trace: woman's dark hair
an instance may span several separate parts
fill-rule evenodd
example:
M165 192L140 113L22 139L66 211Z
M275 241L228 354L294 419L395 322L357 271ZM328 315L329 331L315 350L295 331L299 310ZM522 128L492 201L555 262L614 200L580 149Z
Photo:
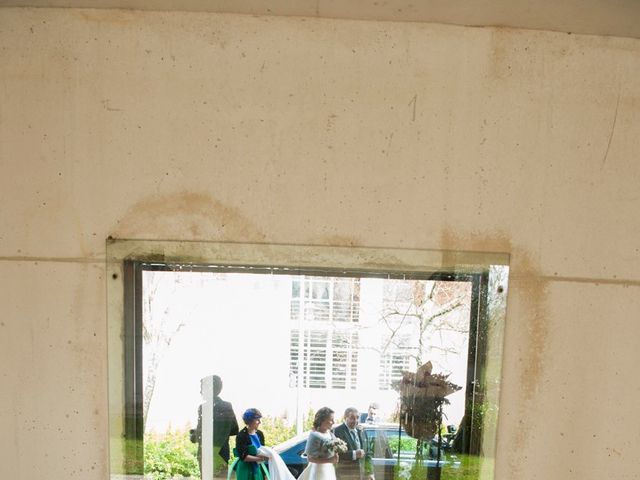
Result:
M328 407L322 407L316 412L313 423L313 428L316 429L334 413L334 411Z
M253 420L261 418L262 416L261 412L258 409L254 408L249 408L243 413L242 417L245 424L249 424Z

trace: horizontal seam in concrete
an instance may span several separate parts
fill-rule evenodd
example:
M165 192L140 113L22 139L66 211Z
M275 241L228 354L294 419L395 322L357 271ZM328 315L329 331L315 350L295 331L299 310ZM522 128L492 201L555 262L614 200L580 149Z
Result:
M640 280L622 279L610 279L596 278L574 277L546 276L538 276L541 280L553 282L579 283L592 284L605 284L627 286L633 286L640 287Z
M582 277L561 276L527 275L520 275L513 272L510 276L511 279L518 278L535 278L542 281L553 282L573 283L594 284L603 284L640 287L640 280L622 279L610 279ZM12 257L4 256L0 256L0 261L5 262L11 261L20 262L39 262L70 263L101 264L106 261L106 258L95 259L91 258L75 257L39 257L17 256Z
M0 256L0 261L30 262L43 262L66 263L88 263L86 264L95 263L103 263L107 260L104 258L97 259L80 257L34 257L18 256L12 257Z

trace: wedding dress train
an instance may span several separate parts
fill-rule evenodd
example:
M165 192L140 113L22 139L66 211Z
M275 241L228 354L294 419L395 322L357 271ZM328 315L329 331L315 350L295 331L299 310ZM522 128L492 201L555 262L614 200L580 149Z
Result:
M269 474L270 480L295 480L295 479L278 453L269 447L263 446L258 449L258 454L269 458ZM318 464L310 462L308 465L297 480L336 480L335 468L333 464Z
M323 464L311 463L311 461L299 477L298 480L336 480L336 476L335 469L334 465L330 463Z
M271 447L261 446L258 450L258 454L269 458L269 474L270 480L295 480L295 479L278 453L274 451Z

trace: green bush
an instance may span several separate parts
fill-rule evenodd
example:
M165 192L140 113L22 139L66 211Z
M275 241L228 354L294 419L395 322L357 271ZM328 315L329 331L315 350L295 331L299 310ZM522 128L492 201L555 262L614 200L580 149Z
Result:
M296 430L295 426L289 426L287 422L281 417L274 417L266 416L261 419L260 431L261 429L263 431L267 445L274 446L287 440L296 435Z
M485 458L475 455L465 455L461 454L456 456L456 459L461 462L459 468L444 468L442 474L442 480L480 480L481 469L484 464L488 473L488 474L485 478L493 478L493 459L489 458Z
M480 480L482 464L486 464L488 474L485 478L493 478L493 460L473 455L454 455L446 459L448 462L443 464L441 472L441 480ZM433 469L417 463L405 464L407 463L395 467L394 475L394 479L399 480L428 480L428 471Z
M183 477L200 478L199 467L197 459L197 444L190 443L188 431L168 431L162 436L151 434L145 435L144 450L144 474L154 480L164 480Z
M154 480L166 480L174 478L190 478L199 479L200 475L197 457L197 449L198 445L190 442L188 430L169 430L163 434L146 434L144 440L144 474ZM273 446L283 442L295 436L296 430L295 426L289 426L284 418L267 416L262 418L261 429L265 435L267 445ZM305 419L305 428L310 428L314 412L310 410ZM231 451L235 445L235 437L230 437L230 443Z

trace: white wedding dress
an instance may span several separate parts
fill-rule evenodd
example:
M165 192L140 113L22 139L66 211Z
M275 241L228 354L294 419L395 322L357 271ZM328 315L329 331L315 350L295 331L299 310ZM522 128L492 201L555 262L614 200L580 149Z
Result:
M335 469L334 465L330 463L322 464L315 463L309 462L308 466L305 469L299 477L298 480L336 480L336 476Z
M315 431L311 431L307 442L307 446L305 450L307 456L319 458L329 458L335 454L330 451L327 446L334 438L330 432L322 433ZM304 470L297 480L336 480L336 476L334 464L330 463L325 463L321 464L309 462L308 466Z
M278 453L269 447L261 446L258 450L258 454L269 458L269 474L270 480L295 480L295 479Z

